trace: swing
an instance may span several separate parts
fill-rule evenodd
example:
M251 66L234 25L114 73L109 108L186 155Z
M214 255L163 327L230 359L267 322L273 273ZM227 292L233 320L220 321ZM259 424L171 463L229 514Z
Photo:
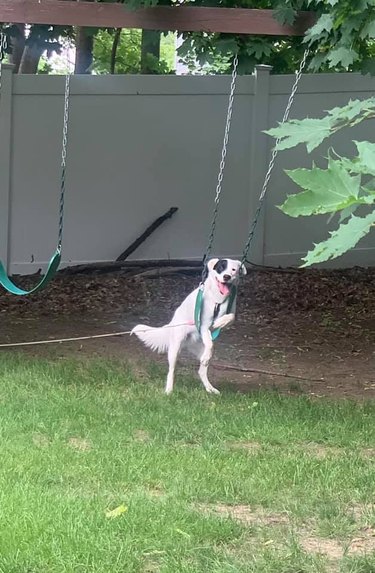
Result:
M213 243L215 235L217 219L222 189L222 183L224 174L232 115L238 68L238 56L236 55L233 62L232 78L231 82L228 106L220 165L215 193L213 215L210 232L206 249L203 259L203 268L201 282L196 299L194 315L194 322L199 333L201 325L201 319L204 302L204 282L207 277L207 270L206 263L211 253ZM262 208L270 179L278 152L278 147L279 139L277 139L273 148L264 181L258 201L258 206L251 224L247 240L244 247L241 259L241 264L245 264L254 236L256 228ZM309 54L309 49L305 51L295 78L281 124L283 124L288 120L291 107ZM237 295L237 287L232 285L227 308L227 315L231 312L232 307ZM218 328L211 331L211 337L214 341L220 334L221 329Z
M64 216L65 190L66 159L67 151L67 140L69 112L70 86L70 73L67 73L65 83L64 110L62 148L61 169L60 199L59 202L59 218L57 247L49 263L46 273L42 278L39 283L29 290L25 290L20 288L10 279L2 262L0 260L0 285L11 294L22 296L28 295L39 291L45 287L55 276L61 261L61 253L63 232ZM2 77L2 65L7 45L6 35L0 32L0 86Z

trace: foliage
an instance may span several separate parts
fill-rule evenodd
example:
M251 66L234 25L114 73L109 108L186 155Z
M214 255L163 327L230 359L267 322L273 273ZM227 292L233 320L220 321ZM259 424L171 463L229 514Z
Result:
M61 54L62 40L72 37L72 28L68 26L33 25L26 27L22 25L11 24L3 26L2 30L6 34L8 42L7 50L10 60L15 66L17 73L26 73L35 72L38 68L39 60L44 52L48 60L54 53ZM48 73L49 69L48 64L44 61L41 66L42 73Z
M311 169L297 169L287 172L290 178L304 190L300 193L289 196L280 208L285 213L293 217L327 214L339 214L339 227L331 233L328 239L314 246L304 259L304 267L336 258L355 246L372 228L375 224L375 143L354 141L358 153L352 158L340 157L332 149L329 154L327 168L321 169L313 165ZM375 97L363 101L355 100L340 108L333 108L321 119L292 120L266 132L277 139L278 150L291 148L303 143L309 153L319 146L325 139L342 128L354 126L363 121L375 118ZM354 215L360 206L364 212L359 215Z
M234 7L273 9L276 18L283 23L292 23L300 9L314 11L318 17L316 23L307 33L303 43L301 38L295 38L197 33L183 33L184 42L179 52L183 61L194 71L199 67L205 72L228 73L234 53L238 53L240 73L251 73L257 63L266 63L272 66L276 73L289 73L295 71L307 43L313 55L309 65L313 71L342 70L360 70L366 73L375 73L375 4L373 0L237 0ZM48 54L60 50L60 38L72 34L71 28L58 26L32 25L25 45L39 45L41 52L47 50ZM130 8L176 4L176 0L121 0ZM178 4L193 4L197 6L214 6L233 7L233 0L180 0ZM16 41L20 33L18 25L6 26L7 33ZM132 71L136 67L131 57L129 67ZM156 61L155 72L163 71L163 62L160 69ZM105 65L99 60L98 69L105 69ZM119 66L126 69L128 64Z
M320 15L316 23L306 34L305 41L315 54L309 66L313 71L325 67L334 70L343 70L355 71L360 70L365 73L375 73L375 4L373 0L311 0L307 3ZM287 4L294 4L293 0Z
M141 63L141 30L122 30L116 57L116 72L122 74L136 74L140 73ZM113 30L99 30L95 37L94 50L93 70L97 73L102 74L110 73L110 66L111 48L113 40ZM175 35L171 33L163 37L161 43L160 60L156 59L150 54L147 56L151 59L149 66L155 74L169 74L174 68L175 40Z
M328 159L328 166L325 171L314 167L310 170L296 170L287 174L305 190L301 194L288 197L280 209L291 216L297 216L340 212L339 227L331 233L328 239L314 246L304 259L304 266L326 261L338 257L352 248L371 230L375 222L374 210L360 215L354 214L360 206L367 205L367 212L375 202L375 193L372 178L375 174L375 145L365 141L356 143L358 155L351 159L343 158L332 159L333 151ZM317 22L307 33L304 41L314 55L309 65L311 70L358 71L375 74L375 4L372 0L309 0L305 3L292 0L287 0L283 9L279 13L282 19L294 19L296 9L311 8L318 14ZM343 127L355 125L363 120L375 118L375 97L362 101L351 101L345 106L331 110L321 119L306 119L302 121L292 121L268 132L278 138L278 149L286 149L304 142L309 153L329 136Z
M193 4L197 6L214 6L273 9L276 18L282 23L293 23L298 11L305 10L312 11L317 14L317 21L307 33L304 39L297 37L250 36L225 34L183 33L184 42L179 51L180 56L193 72L197 67L206 72L225 73L229 71L234 52L239 54L239 73L251 73L257 63L265 63L272 65L275 73L287 73L294 72L306 46L310 47L313 55L309 64L312 71L345 70L360 70L365 73L375 73L375 0L237 0L234 7L233 0L162 0L120 0L130 8L136 8L160 5ZM34 42L50 51L60 49L59 38L71 33L71 29L55 26L39 26L30 27L31 33L26 43ZM9 33L18 34L17 26L8 26ZM155 61L155 72L163 71L163 62L160 69ZM136 67L131 57L129 67L132 71ZM105 66L100 60L97 67L104 70ZM126 69L127 65L121 64L121 68Z
M340 71L344 70L351 71L361 71L365 73L375 74L375 2L371 0L285 0L277 3L276 16L282 22L289 23L293 22L299 10L312 10L317 16L316 23L307 32L303 42L309 47L313 56L308 67L313 71Z
M312 11L317 14L317 21L307 33L304 39L280 37L197 33L183 33L184 42L179 51L179 55L192 71L196 70L198 64L202 70L220 73L228 73L234 53L238 53L240 73L251 73L257 63L265 63L272 65L275 73L287 73L294 72L306 46L310 46L313 56L309 64L311 70L316 71L340 70L361 71L365 73L375 73L375 4L373 0L236 0L235 7L273 9L275 16L281 23L293 24L299 10ZM181 0L179 4L193 4L197 6L211 6L234 7L232 0ZM161 5L174 5L176 0L125 0L126 4L133 8Z
M284 38L265 36L251 36L227 34L213 34L193 32L183 34L183 43L178 52L181 59L188 66L191 71L198 71L220 73L229 73L234 54L237 53L239 58L239 73L251 73L256 65L260 63L266 63L273 66L275 72L280 73L293 72L301 59L304 49L301 38ZM181 0L178 4L194 4L194 6L212 6L254 8L278 8L277 14L279 18L284 17L286 12L282 10L284 2L280 0L276 2L272 0L237 0L234 7L233 0ZM174 5L176 0L125 0L125 4L132 8L146 7L158 5Z

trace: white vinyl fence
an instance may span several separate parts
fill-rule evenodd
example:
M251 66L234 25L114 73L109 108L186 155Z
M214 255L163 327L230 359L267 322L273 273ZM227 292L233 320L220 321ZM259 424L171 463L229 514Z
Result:
M67 170L67 190L63 258L64 265L113 260L157 218L171 207L179 207L176 215L165 223L132 255L133 259L201 258L209 233L228 99L230 77L117 76L74 76L72 81ZM3 73L0 113L0 256L11 274L31 273L44 268L55 248L57 235L63 107L64 78L57 76L17 76L8 66ZM213 254L235 256L241 253L257 203L273 141L261 132L281 121L294 76L270 76L269 68L260 66L254 76L241 77L238 81L218 225ZM312 244L326 237L328 232L327 217L291 219L276 209L287 194L298 190L284 173L284 169L311 165L312 158L320 165L328 147L321 146L310 158L301 146L279 154L250 258L253 262L281 266L296 265ZM324 110L344 104L350 99L371 97L375 91L375 80L355 74L322 74L303 76L290 116L297 118L321 116ZM332 143L339 154L350 154L354 149L352 139L374 139L374 127L372 121L336 135ZM375 252L374 233L355 250L336 262L334 266L372 265Z

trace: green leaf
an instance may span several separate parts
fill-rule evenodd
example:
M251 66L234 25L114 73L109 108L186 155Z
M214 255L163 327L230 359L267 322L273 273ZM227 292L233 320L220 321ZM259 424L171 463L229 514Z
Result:
M328 56L328 60L331 64L332 68L339 65L345 68L349 67L358 57L356 51L349 48L344 47L340 47L330 51Z
M272 49L270 45L265 41L252 41L246 48L246 53L251 56L251 55L255 55L256 58L260 59L264 57L268 58L271 53Z
M375 176L375 143L371 143L366 141L360 142L354 141L358 151L358 155L352 159L345 158L341 158L341 163L344 169L351 173Z
M327 59L327 53L321 52L317 52L311 60L308 66L308 70L316 71L320 69L323 64L326 63Z
M371 21L366 22L364 26L361 31L360 36L363 39L368 37L369 38L374 38L375 36L375 20L371 20Z
M343 167L340 161L336 161L330 160L326 170L314 167L310 170L306 169L298 169L286 172L293 181L306 191L298 194L290 195L281 207L281 210L288 215L293 217L332 213L346 208L353 204L357 204L361 181L360 176L351 176Z
M216 43L216 48L218 52L219 53L223 55L229 54L233 54L237 53L238 49L237 43L235 38L231 38L223 37L225 38L220 38Z
M324 32L330 32L333 28L333 24L334 22L332 14L322 14L318 20L307 32L305 36L306 40L311 42L316 40Z
M362 173L371 175L375 177L375 144L367 141L363 141L359 142L358 141L354 141L358 151L358 157L359 165L362 171L355 171L358 173ZM356 165L358 169L358 165L356 164Z
M112 510L108 510L106 513L106 517L110 519L116 518L120 516L128 511L128 509L125 505L121 504L121 505Z
M358 205L354 204L352 204L352 205L342 210L339 217L339 223L342 223L352 215L354 214L358 207Z
M349 100L348 104L344 106L340 107L336 107L329 110L327 112L335 122L339 123L346 122L352 122L357 117L362 115L364 120L369 113L375 112L375 98L373 97L363 100Z
M370 74L368 75L374 76L375 74L375 59L373 58L366 58L362 61L360 70L363 75Z
M296 16L296 12L291 6L284 3L279 4L273 13L275 18L279 23L283 25L287 24L292 25L294 22Z
M352 41L352 36L354 35L358 36L360 30L363 24L363 11L358 11L356 15L352 14L351 18L347 18L342 22L340 31L342 39L345 39L340 43L343 45L350 46Z
M338 229L330 233L330 237L326 240L318 244L315 244L313 250L309 251L303 259L304 263L301 267L305 267L337 258L356 246L359 241L367 234L375 224L375 210L365 217L359 217L352 215L348 222L340 225Z
M370 178L372 179L365 184L367 185L362 186L362 191L367 194L371 195L375 195L375 178ZM375 198L374 201L375 203Z
M296 146L301 143L305 143L309 153L321 144L322 141L330 135L331 129L331 119L327 116L321 119L315 119L307 118L303 120L292 120L264 132L278 139L276 146L278 150L288 149Z

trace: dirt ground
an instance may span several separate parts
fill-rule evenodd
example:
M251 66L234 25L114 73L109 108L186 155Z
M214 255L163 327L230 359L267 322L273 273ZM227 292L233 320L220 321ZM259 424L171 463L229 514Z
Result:
M225 391L245 392L260 388L270 388L293 394L355 398L361 400L375 397L375 305L375 269L351 269L346 271L299 271L251 270L241 284L237 320L233 327L222 333L215 347L215 356L211 376L212 382ZM199 274L177 275L150 278L117 272L112 274L67 276L62 273L45 291L29 297L15 297L2 292L0 298L1 333L0 344L35 340L92 335L128 330L139 322L160 325L168 322L174 309L189 291L199 283ZM81 354L121 358L135 362L140 369L146 361L154 360L165 365L165 357L152 354L134 337L123 336L22 349L17 351L58 357ZM19 281L26 287L36 280L30 277ZM183 357L183 366L191 371L193 364Z

